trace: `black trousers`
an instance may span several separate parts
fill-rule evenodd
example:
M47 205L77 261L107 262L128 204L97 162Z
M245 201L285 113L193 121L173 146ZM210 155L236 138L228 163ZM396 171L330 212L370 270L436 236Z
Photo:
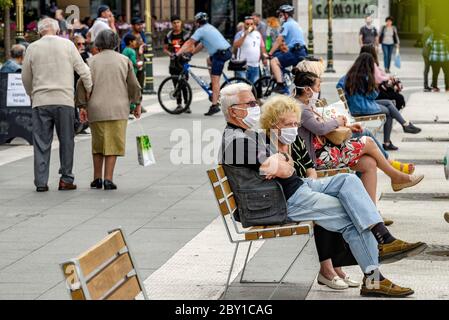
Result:
M429 56L424 54L423 53L424 65L425 63L424 74L424 88L428 88L429 86L429 80L428 78L430 69L430 65Z
M347 266L358 265L348 245L343 238L342 234L329 231L315 224L314 231L314 237L319 259L320 263L326 260L331 259L334 267L342 267Z
M445 85L445 89L449 91L449 62L431 62L432 72L432 87L437 89L438 85L438 80L439 74L441 69L443 69L444 75Z
M379 96L375 99L378 100L390 100L395 101L395 105L398 110L400 110L404 108L406 104L404 96L401 93L397 92L392 88L387 88L386 90L384 89L380 89L379 92Z

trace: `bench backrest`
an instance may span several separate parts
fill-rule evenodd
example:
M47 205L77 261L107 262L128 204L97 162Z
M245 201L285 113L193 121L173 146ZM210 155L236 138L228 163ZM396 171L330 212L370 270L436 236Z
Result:
M73 300L134 300L138 294L142 292L144 299L148 299L145 289L138 274L137 268L133 259L125 236L121 229L119 228L109 232L109 235L92 247L75 258L61 264L61 266L68 289Z
M344 104L346 109L349 113L350 114L349 106L347 100L346 95L344 89L340 88L337 88L337 91L340 99Z
M207 171L208 176L213 188L216 199L222 215L225 216L229 214L233 214L237 207L235 199L228 180L222 166L218 166L217 168L213 169Z

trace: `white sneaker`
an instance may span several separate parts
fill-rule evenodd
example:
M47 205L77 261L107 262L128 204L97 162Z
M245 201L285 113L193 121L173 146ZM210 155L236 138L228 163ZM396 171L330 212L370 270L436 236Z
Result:
M344 280L337 276L336 276L331 280L329 280L323 276L319 272L317 279L318 284L321 285L325 285L330 288L336 290L342 290L347 289L350 287L349 286Z
M351 279L349 278L351 277L347 276L342 280L347 284L348 284L349 287L354 288L359 287L361 284L358 282Z

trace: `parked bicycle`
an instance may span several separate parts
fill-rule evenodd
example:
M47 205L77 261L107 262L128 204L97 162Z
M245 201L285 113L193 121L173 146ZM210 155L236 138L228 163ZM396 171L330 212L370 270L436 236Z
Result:
M188 63L191 59L191 55L182 55L176 59L183 65L183 70L181 74L176 76L170 76L163 80L158 90L158 100L162 108L167 112L171 114L179 114L183 112L188 108L189 108L192 102L192 89L188 81L190 75L208 96L211 102L212 96L212 89L207 83L193 72L192 68L208 70L210 68L207 67L192 65ZM228 77L224 72L223 74L224 81L220 88L221 89L230 84L235 83L240 83L242 82L252 86L251 82L243 78L237 77ZM254 95L256 93L254 86L253 88Z

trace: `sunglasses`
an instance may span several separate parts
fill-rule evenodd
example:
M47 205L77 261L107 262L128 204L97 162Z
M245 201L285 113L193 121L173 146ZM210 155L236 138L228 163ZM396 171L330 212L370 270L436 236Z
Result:
M252 108L252 107L256 107L258 106L258 102L256 101L250 101L248 102L236 104L231 105L230 107L233 107L241 105L247 105Z
M83 43L79 42L78 44L77 42L77 46L85 45L85 43Z

